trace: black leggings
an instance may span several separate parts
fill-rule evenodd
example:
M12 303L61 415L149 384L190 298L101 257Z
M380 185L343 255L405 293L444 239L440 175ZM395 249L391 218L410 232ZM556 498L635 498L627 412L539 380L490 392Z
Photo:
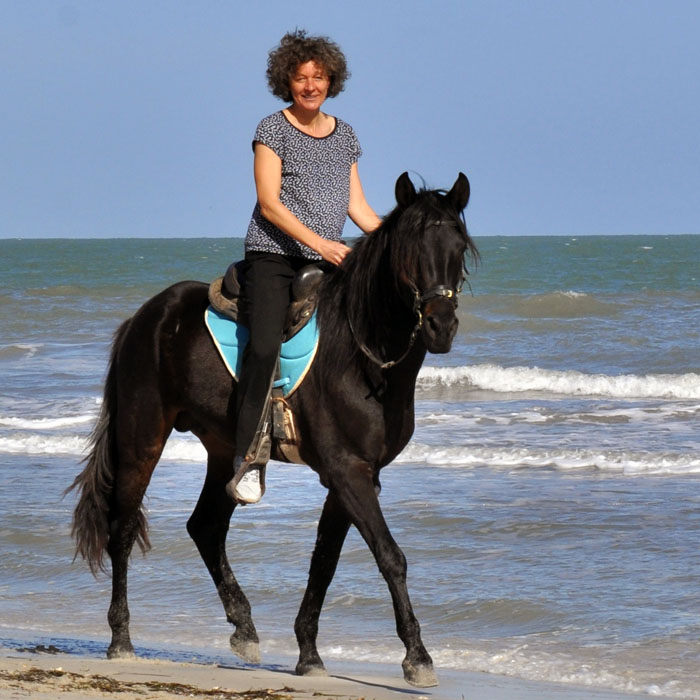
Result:
M244 353L238 386L237 401L236 457L244 457L252 442L262 414L275 367L282 336L285 317L291 297L291 285L298 269L314 261L305 258L260 252L247 252L245 256L245 278L243 294L249 317L250 337Z

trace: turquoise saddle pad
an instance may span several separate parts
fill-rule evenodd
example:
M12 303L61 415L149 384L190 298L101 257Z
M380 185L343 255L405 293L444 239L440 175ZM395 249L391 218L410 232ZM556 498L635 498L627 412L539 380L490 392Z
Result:
M295 335L281 345L281 378L274 386L281 386L285 397L297 389L303 380L314 358L318 344L318 331L315 312L308 323ZM243 351L248 341L249 333L248 328L219 313L209 306L205 313L205 322L219 353L232 376L237 379L241 370Z

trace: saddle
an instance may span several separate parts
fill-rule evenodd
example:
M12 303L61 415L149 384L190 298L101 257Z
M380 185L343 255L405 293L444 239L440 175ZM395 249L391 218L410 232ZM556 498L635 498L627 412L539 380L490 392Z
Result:
M292 300L288 309L283 332L283 341L287 341L305 326L312 316L317 304L317 290L325 272L319 264L309 264L299 270L293 282L291 292ZM210 284L208 295L211 306L222 315L247 326L247 311L241 292L245 280L243 260L231 264L224 275Z
M253 442L246 452L249 463L263 465L271 458L274 439L277 450L276 456L290 462L304 463L299 454L299 442L293 415L285 397L303 380L308 365L303 366L301 375L291 388L289 377L282 377L281 365L278 359L275 375L268 395L267 406L262 415ZM288 309L283 332L283 343L288 343L295 336L316 335L316 324L309 324L309 329L300 333L314 317L317 301L317 291L325 271L317 264L310 264L300 269L292 284L291 292L292 300ZM247 327L248 321L244 297L240 294L245 281L242 260L230 265L224 275L210 284L208 295L211 308L221 316ZM225 363L230 365L218 343L211 316L206 316L209 330ZM315 342L312 353L304 355L306 347L298 359L310 364L315 354ZM303 347L307 340L303 340L299 342Z

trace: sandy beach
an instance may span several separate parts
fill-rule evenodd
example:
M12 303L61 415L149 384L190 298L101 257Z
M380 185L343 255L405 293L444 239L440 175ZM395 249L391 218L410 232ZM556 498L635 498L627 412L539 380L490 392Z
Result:
M648 697L558 684L531 682L489 674L440 672L441 686L429 689L411 688L398 677L367 674L344 674L304 678L296 676L289 670L262 666L258 668L173 662L157 660L111 660L64 654L29 653L5 649L0 652L0 700L17 700L27 698L43 700L76 700L88 698L118 698L122 700L150 699L155 700L178 697L254 700L307 700L311 698L332 698L336 700L617 700Z

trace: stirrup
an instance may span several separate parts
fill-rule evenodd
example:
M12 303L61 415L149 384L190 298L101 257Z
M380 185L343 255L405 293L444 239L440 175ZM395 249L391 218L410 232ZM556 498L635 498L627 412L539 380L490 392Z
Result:
M234 461L234 477L230 480L226 486L226 491L233 500L242 505L253 504L260 501L265 492L265 464L259 464L251 463L243 458L237 457Z

